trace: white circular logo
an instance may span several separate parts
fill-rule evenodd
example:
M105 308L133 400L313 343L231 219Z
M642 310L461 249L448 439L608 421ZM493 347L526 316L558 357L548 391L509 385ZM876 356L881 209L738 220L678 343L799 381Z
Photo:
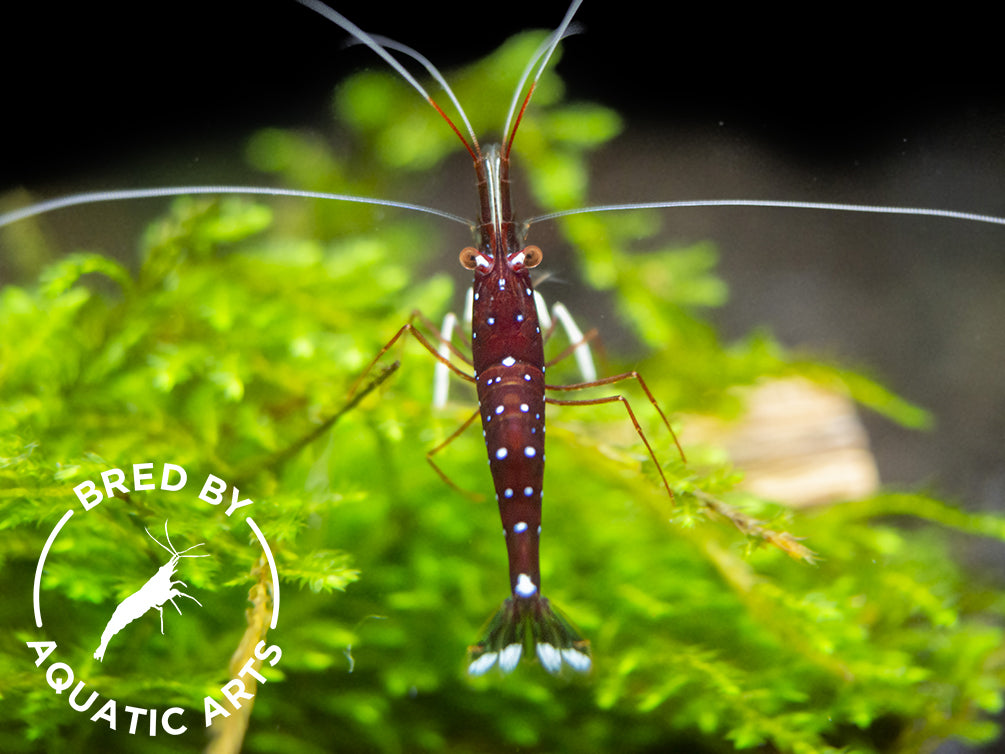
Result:
M144 526L152 550L167 552L158 558L165 561L139 588L125 596L112 608L100 636L95 638L94 659L102 663L117 652L116 637L154 610L159 613L160 633L170 638L171 620L165 630L164 606L170 603L181 617L190 608L204 608L203 602L184 581L187 558L213 558L212 542L176 542L171 539L169 518L163 519L163 540L149 526ZM46 638L25 643L36 653L35 666L41 670L45 665L45 680L56 694L64 695L70 707L98 724L107 724L111 730L154 736L160 734L181 735L189 729L185 708L125 705L110 697L101 704L99 690L90 689L69 664L59 659L57 642ZM73 494L86 513L115 496L154 490L179 494L188 489L189 475L182 466L168 462L161 465L159 478L155 477L155 463L139 463L126 470L115 468L100 473L100 481L87 480L73 487ZM209 728L217 717L228 717L253 698L258 685L267 682L259 670L263 661L274 667L283 656L279 645L258 641L247 661L218 693L204 697L204 714L199 723ZM198 499L230 517L255 503L249 498L242 498L239 489L210 473L199 485ZM35 571L33 597L35 624L40 631L44 628L40 595L46 560L59 535L79 509L74 505L59 519L42 548ZM241 515L261 549L260 558L271 574L271 630L277 627L280 601L279 578L271 548L254 519L244 510Z

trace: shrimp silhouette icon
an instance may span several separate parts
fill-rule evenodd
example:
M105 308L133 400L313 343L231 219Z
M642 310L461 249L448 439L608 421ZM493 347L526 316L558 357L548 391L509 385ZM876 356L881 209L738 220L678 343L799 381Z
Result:
M140 589L124 598L117 606L102 633L100 643L94 654L95 659L102 661L110 640L126 626L152 609L157 609L160 614L161 631L164 635L163 612L162 605L169 600L181 616L182 612L175 601L175 597L185 597L192 600L202 608L202 604L196 598L177 589L176 585L188 586L184 581L172 580L181 558L209 557L209 554L197 555L184 555L189 551L206 543L201 543L179 552L174 547L168 534L168 523L166 519L165 528L166 546L158 540L145 528L148 535L161 547L171 553L171 558Z

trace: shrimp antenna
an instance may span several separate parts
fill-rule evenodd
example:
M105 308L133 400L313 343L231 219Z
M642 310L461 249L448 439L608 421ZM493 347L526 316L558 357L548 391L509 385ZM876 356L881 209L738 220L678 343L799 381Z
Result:
M531 218L524 222L525 228L535 223L573 215L604 212L652 209L666 209L696 207L763 207L818 210L913 216L925 216L955 219L992 224L1005 225L1005 218L983 214L933 208L865 205L823 202L811 202L787 200L729 199L710 199L708 200L692 200L632 203L603 205L558 211Z
M198 544L179 552L174 547L170 539L168 532L168 521L166 518L165 523L165 536L170 547L166 546L153 536L145 526L144 528L146 532L154 542L170 553L174 557L209 557L209 554L199 555L195 555L187 556L182 554L202 545L203 547L204 543Z
M359 196L278 188L246 186L211 186L191 185L187 186L161 187L85 192L52 199L0 214L0 228L21 220L56 210L79 205L137 199L161 198L171 196L194 195L250 195L285 196L357 203L378 206L385 206L430 214L472 227L470 220L457 215L430 207L406 202Z
M539 50L531 59L524 71L520 79L512 100L503 131L505 139L504 158L509 157L516 132L536 87L537 83L559 43L566 36L573 17L581 4L583 0L574 0L568 9L560 25L545 41L542 46L543 50ZM519 98L528 77L535 64L539 65L514 122L514 116Z
M548 35L528 61L519 79L513 95L503 131L503 137L510 136L507 146L511 147L512 137L510 133L510 124L512 120L527 80L534 68L546 53L554 48L557 30ZM559 38L562 39L578 32L576 29L570 28ZM526 108L529 98L529 93L521 111L521 115ZM538 77L542 74L538 72Z
M448 124L458 137L474 160L480 159L476 141L472 145L424 88L387 49L395 49L413 57L427 68L441 84L446 84L442 76L434 72L435 67L421 56L397 43L386 46L343 16L318 0L295 0L300 4L310 9L334 23L371 49L383 59L431 105ZM461 114L470 133L470 126L461 109ZM448 93L456 106L456 102L447 86Z
M446 79L430 60L415 49L380 35L372 35L373 39L385 48L394 50L411 57L424 67L429 74L437 81L444 90L457 110L466 128L475 152L480 154L480 149L477 138L464 109Z

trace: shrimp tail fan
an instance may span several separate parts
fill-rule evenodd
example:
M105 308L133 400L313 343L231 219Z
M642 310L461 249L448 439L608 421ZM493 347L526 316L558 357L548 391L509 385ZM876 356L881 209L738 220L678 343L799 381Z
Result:
M497 664L501 672L508 673L516 667L524 653L534 652L544 669L552 674L558 673L564 663L574 670L585 673L590 670L592 663L588 641L582 638L577 629L545 598L535 595L528 598L516 596L506 599L502 606L489 622L481 640L469 649L468 674L475 676L483 675Z

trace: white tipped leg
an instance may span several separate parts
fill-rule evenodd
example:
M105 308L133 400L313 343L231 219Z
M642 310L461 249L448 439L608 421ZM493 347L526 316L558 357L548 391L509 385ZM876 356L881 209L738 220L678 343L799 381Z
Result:
M467 289L464 310L464 322L466 327L470 328L473 321L473 313L474 291L472 286Z
M544 333L549 333L553 327L553 323L546 302L539 292L535 291L534 296L536 312L538 317L540 327Z
M556 321L560 324L570 342L583 382L594 382L597 378L597 372L589 345L583 333L574 320L568 309L561 302L556 302L549 313L547 305L541 295L535 291L535 304L540 325L544 333L552 333Z
M446 405L448 398L450 369L443 361L437 360L434 373L433 398L433 407L439 409ZM457 325L457 316L451 312L444 317L440 335L440 343L436 353L443 359L449 360L451 355L450 343Z
M558 301L551 308L555 318L562 326L571 342L575 347L574 353L576 361L584 382L593 382L598 378L590 347L584 339L584 335L575 322L567 308Z

